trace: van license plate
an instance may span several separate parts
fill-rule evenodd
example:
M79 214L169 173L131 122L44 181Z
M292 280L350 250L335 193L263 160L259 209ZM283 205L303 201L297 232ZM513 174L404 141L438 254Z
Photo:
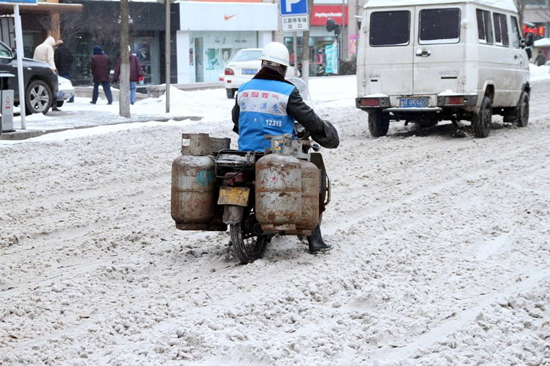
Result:
M428 98L401 98L399 103L399 107L402 108L421 108L428 107Z
M256 69L243 69L242 72L242 74L249 75L254 75L256 74L258 70Z
M249 188L243 187L220 187L218 205L234 205L246 207L248 204L249 192Z

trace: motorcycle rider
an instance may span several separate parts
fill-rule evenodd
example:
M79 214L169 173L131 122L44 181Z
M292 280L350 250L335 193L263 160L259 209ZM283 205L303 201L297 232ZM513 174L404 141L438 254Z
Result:
M239 151L251 151L264 152L265 148L270 146L270 140L264 140L264 135L271 135L294 134L294 120L298 121L310 134L313 140L326 148L336 148L339 144L338 132L330 122L322 120L303 100L297 88L284 78L289 64L289 51L281 42L271 42L264 47L261 54L262 68L252 79L239 87L235 105L232 110L233 130L239 135L238 144ZM312 235L307 237L310 253L332 250L333 246L323 241L319 222Z

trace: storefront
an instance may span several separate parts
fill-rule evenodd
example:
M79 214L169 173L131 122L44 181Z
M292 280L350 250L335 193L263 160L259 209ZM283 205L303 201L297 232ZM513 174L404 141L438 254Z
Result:
M537 40L545 38L546 34L546 25L549 23L524 23L522 29L523 35L530 34L532 34L534 40Z
M332 73L338 73L337 67L339 58L341 54L341 48L347 49L345 44L342 45L342 36L336 37L335 32L327 30L326 23L329 18L333 19L337 24L342 25L342 5L328 4L319 5L315 4L312 12L310 34L309 40L310 52L309 58L310 62L310 75L319 75L325 72ZM294 61L293 40L293 34L290 32L285 32L284 42L291 54L291 61ZM300 31L297 35L297 48L298 58L301 58L303 42L302 34ZM348 26L347 5L343 6L344 14L344 26Z
M72 81L74 85L90 85L92 81L90 62L94 45L100 46L111 61L112 69L114 69L120 50L120 2L104 1L85 1L75 0L75 3L80 3L84 5L82 14L78 16L64 15L61 20L62 30L62 36L65 43L73 52L74 59ZM145 78L139 85L156 84L165 83L165 56L164 52L165 26L165 5L158 3L136 2L129 2L129 43L132 53L136 55L141 65ZM177 5L172 5L171 35L174 37L178 25L179 14ZM171 62L175 63L177 48L173 46ZM175 72L172 72L172 82L175 82Z
M177 59L178 83L213 82L218 81L226 65L234 54L239 50L245 48L260 48L273 40L273 32L278 30L278 15L277 4L263 3L217 3L213 7L211 3L193 2L181 2L180 7L180 29L177 33L177 43L178 55Z

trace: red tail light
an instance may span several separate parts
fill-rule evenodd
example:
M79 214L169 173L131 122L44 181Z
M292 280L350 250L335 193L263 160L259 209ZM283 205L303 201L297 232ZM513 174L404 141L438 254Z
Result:
M378 98L365 98L360 100L360 105L366 107L376 107L380 106L380 99Z
M451 105L460 105L464 104L464 97L460 96L454 96L452 97L446 97L446 103L444 104Z
M224 72L225 75L234 75L234 71L230 68L226 68Z

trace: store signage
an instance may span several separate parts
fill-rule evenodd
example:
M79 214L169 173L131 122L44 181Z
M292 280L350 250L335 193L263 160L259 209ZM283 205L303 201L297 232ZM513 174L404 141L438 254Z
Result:
M192 1L199 2L219 3L260 3L263 1L261 0L194 0Z
M523 34L531 33L536 38L541 38L545 37L546 33L546 30L544 25L538 25L531 27L524 24L523 27Z
M326 23L329 18L332 18L337 24L342 25L342 5L314 5L313 8L311 20L311 26L326 26ZM346 4L343 8L344 12L344 25L348 25L348 7Z
M255 4L257 3L217 3L214 7L211 3L203 2L189 1L189 2L179 2L180 12L180 30L185 31L274 31L278 29L278 15L277 4L267 3Z

